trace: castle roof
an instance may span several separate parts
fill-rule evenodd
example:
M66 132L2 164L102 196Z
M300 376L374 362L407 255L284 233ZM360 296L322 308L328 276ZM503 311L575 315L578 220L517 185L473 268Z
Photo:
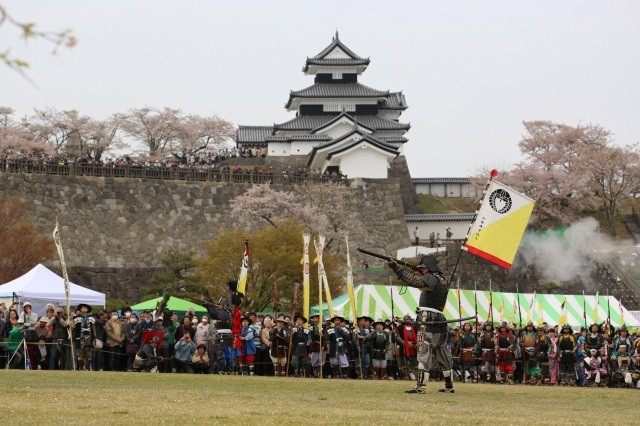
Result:
M303 69L304 73L308 71L310 65L325 66L331 67L340 66L362 66L366 67L369 63L369 58L364 58L358 55L346 46L339 38L338 32L336 31L331 43L319 53L311 58L307 58L305 66ZM328 55L333 52L336 48L340 49L348 58L327 58Z
M446 184L451 183L470 184L471 182L470 178L466 177L438 177L434 178L413 178L412 181L413 184Z
M241 143L264 143L266 137L271 135L273 132L273 126L249 126L239 125L236 136L236 142Z
M389 91L383 91L374 89L359 83L316 83L306 88L298 91L291 91L288 101L284 108L288 108L292 105L294 98L379 98L383 100L389 95Z
M392 93L389 93L388 97L379 105L379 109L392 110L404 110L408 108L404 94L401 92L396 92Z
M376 148L391 155L397 156L399 153L396 147L385 142L378 138L374 137L367 133L363 132L356 128L352 131L330 141L320 144L313 148L308 161L308 165L311 166L317 153L321 152L325 154L327 159L329 159L334 155L344 152L365 141ZM356 138L351 137L356 134L360 136Z
M293 131L300 130L312 131L323 126L336 118L334 115L301 115L289 121L272 126L274 131L281 130ZM377 130L409 130L411 124L401 123L378 116L374 115L350 115L357 120L357 122L365 127L371 128Z
M405 222L430 222L434 221L438 222L443 221L473 221L475 214L473 213L462 213L458 214L415 214L405 215Z

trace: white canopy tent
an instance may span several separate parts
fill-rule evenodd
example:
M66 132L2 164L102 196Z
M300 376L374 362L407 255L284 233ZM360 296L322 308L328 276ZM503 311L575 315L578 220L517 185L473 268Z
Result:
M59 276L41 264L39 264L22 276L0 286L0 298L7 298L16 297L22 301L27 301L31 303L33 311L41 315L45 314L45 310L46 304L51 303L55 306L65 306L66 302L64 284L63 278ZM71 305L75 306L81 303L85 303L94 306L105 306L106 300L105 294L94 291L83 287L76 284L70 283L70 301Z

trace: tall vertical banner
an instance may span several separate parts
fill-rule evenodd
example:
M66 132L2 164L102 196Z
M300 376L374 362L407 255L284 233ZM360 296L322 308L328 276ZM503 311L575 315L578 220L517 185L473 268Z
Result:
M347 269L347 276L346 283L349 300L351 311L351 315L353 324L357 324L357 320L356 303L354 290L353 275L352 267L350 259L349 243L348 236L345 237L346 243Z
M314 241L317 256L316 260L318 264L318 274L319 286L322 282L323 285L328 308L330 317L334 317L334 313L332 299L328 283L328 279L326 273L323 263L323 254L325 239L324 235L318 235L318 239L317 243Z
M67 320L72 321L70 313L70 285L68 277L67 269L60 237L59 226L58 220L56 216L56 225L53 233L53 237L60 260L64 284ZM74 344L70 345L71 356L72 360L75 360L74 348ZM73 342L72 330L69 326L68 330L69 342ZM73 370L76 371L76 363L72 361Z
M536 303L538 303L538 313L537 324L538 326L542 326L544 322L544 298L540 298L542 299Z
M242 294L246 296L246 290L248 275L249 259L250 253L249 242L248 238L245 238L245 249L243 257L242 264L239 276L238 281L237 291Z
M505 268L510 269L523 236L535 203L532 199L495 180L490 180L484 196L467 235L465 244L462 248L468 252L497 264Z
M561 327L568 323L568 315L567 304L567 300L566 296L565 296L561 305L560 310L560 316L559 323Z
M532 323L533 323L536 301L536 292L534 291L532 299L530 303L527 315L527 324Z
M595 302L593 310L593 319L595 324L598 324L599 322L599 305L600 307L599 298L599 292L596 292L595 298Z
M53 238L56 246L60 261L64 284L65 293L66 311L67 318L70 318L70 286L68 277L66 264L60 238L59 225L56 217L56 224L55 228L53 232Z
M303 234L303 256L302 260L303 266L303 315L307 318L309 318L310 310L310 275L309 254L310 234ZM319 324L322 324L322 321L320 320ZM307 327L308 323L304 325Z

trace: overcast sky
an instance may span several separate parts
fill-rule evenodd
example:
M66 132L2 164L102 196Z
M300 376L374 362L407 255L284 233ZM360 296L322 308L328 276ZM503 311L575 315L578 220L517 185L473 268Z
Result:
M505 167L521 159L516 145L522 136L522 120L547 119L568 124L597 123L614 132L619 145L640 142L638 127L640 112L640 1L408 1L181 1L12 1L1 2L17 20L36 22L40 28L50 30L73 29L80 43L54 57L44 42L21 42L15 29L6 23L0 27L0 52L11 46L13 55L30 61L29 76L39 85L37 90L17 74L0 65L0 105L12 106L21 115L46 106L77 110L98 118L139 106L177 107L189 113L221 116L236 124L270 125L294 117L283 108L289 92L312 84L313 79L300 72L306 57L315 55L330 43L336 28L342 41L359 55L371 58L371 64L359 81L380 90L403 90L410 108L400 118L411 125L406 153L413 177L468 176L483 166Z

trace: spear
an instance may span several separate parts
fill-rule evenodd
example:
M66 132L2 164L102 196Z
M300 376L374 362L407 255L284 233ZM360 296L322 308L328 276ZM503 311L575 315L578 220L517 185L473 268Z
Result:
M586 301L585 292L583 289L583 314L584 324L585 330L588 330L587 324L586 307Z
M476 325L478 321L478 316L477 297L477 283L474 279L474 308L476 319ZM476 328L477 330L477 327Z
M298 306L298 296L300 287L300 283L296 282L294 286L293 300L292 307L292 318L295 318ZM293 338L293 333L290 333L289 344L289 349L287 355L287 367L285 377L289 377L290 364L292 348Z
M610 334L611 330L611 315L610 304L609 295L609 291L607 288L607 334Z
M462 322L461 318L462 318L461 298L460 285L460 279L458 276L457 285L457 292L458 304L459 322L459 326L462 327Z
M491 279L489 279L490 303L489 307L489 311L488 318L490 317L491 321L492 325L494 321L493 312L493 307L492 288L491 289L492 285Z

